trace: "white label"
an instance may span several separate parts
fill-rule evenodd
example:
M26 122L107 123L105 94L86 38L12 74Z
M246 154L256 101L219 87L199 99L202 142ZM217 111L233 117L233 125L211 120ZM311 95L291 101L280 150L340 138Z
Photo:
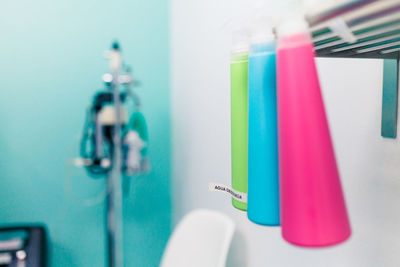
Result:
M209 189L210 191L219 192L226 192L230 194L233 198L241 202L246 203L247 203L247 194L245 193L239 192L225 185L221 184L213 183L209 183Z

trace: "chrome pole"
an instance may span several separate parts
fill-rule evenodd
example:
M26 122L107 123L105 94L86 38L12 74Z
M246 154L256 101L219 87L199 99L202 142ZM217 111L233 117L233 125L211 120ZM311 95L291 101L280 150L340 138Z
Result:
M106 205L107 219L107 236L108 258L108 266L113 267L123 267L123 217L122 194L121 169L122 165L121 136L121 106L119 88L119 72L114 70L111 85L111 89L113 93L113 98L115 109L115 116L116 114L113 136L113 152L112 169L107 180L107 201Z

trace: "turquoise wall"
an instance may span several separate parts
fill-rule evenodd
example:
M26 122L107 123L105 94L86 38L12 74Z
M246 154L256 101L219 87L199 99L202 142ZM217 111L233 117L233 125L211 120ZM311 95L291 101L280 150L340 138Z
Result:
M42 222L48 225L51 242L51 266L104 266L104 203L101 197L105 188L105 180L94 180L88 177L84 170L68 165L68 160L78 156L78 143L84 120L85 110L96 90L102 87L101 75L108 70L107 62L102 58L103 51L108 48L115 37L120 41L125 61L132 64L135 76L143 83L137 91L142 98L144 112L148 122L151 145L150 152L153 167L151 175L134 178L130 188L132 192L125 199L124 208L125 266L157 266L170 232L171 223L170 184L170 142L168 5L167 0L66 0L62 1L46 0L2 0L0 10L0 186L0 223Z

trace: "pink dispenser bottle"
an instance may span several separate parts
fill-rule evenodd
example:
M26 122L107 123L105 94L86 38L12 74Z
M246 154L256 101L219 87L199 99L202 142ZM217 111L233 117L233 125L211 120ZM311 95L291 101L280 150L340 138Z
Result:
M351 231L332 143L322 97L315 62L315 54L307 23L301 17L284 23L278 27L277 67L278 79L278 112L280 188L281 222L283 239L295 245L309 247L320 247L334 245L344 241L351 235Z

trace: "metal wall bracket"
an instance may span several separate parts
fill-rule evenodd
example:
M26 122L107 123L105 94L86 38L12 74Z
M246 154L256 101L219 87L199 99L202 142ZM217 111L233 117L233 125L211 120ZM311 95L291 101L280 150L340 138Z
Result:
M397 134L398 106L398 99L399 77L399 56L395 59L384 59L383 82L382 114L381 129L381 133L382 137L389 138L396 138Z
M383 90L382 109L381 132L382 137L389 138L396 138L397 134L398 100L398 94L400 83L399 79L400 41L400 0L383 1L377 0L350 0L345 3L337 4L305 16L312 27L311 29L314 44L317 56L322 57L355 58L369 58L384 59ZM329 21L339 18L343 20L341 23L332 25ZM350 35L350 39L343 38ZM356 40L351 40L354 36Z

